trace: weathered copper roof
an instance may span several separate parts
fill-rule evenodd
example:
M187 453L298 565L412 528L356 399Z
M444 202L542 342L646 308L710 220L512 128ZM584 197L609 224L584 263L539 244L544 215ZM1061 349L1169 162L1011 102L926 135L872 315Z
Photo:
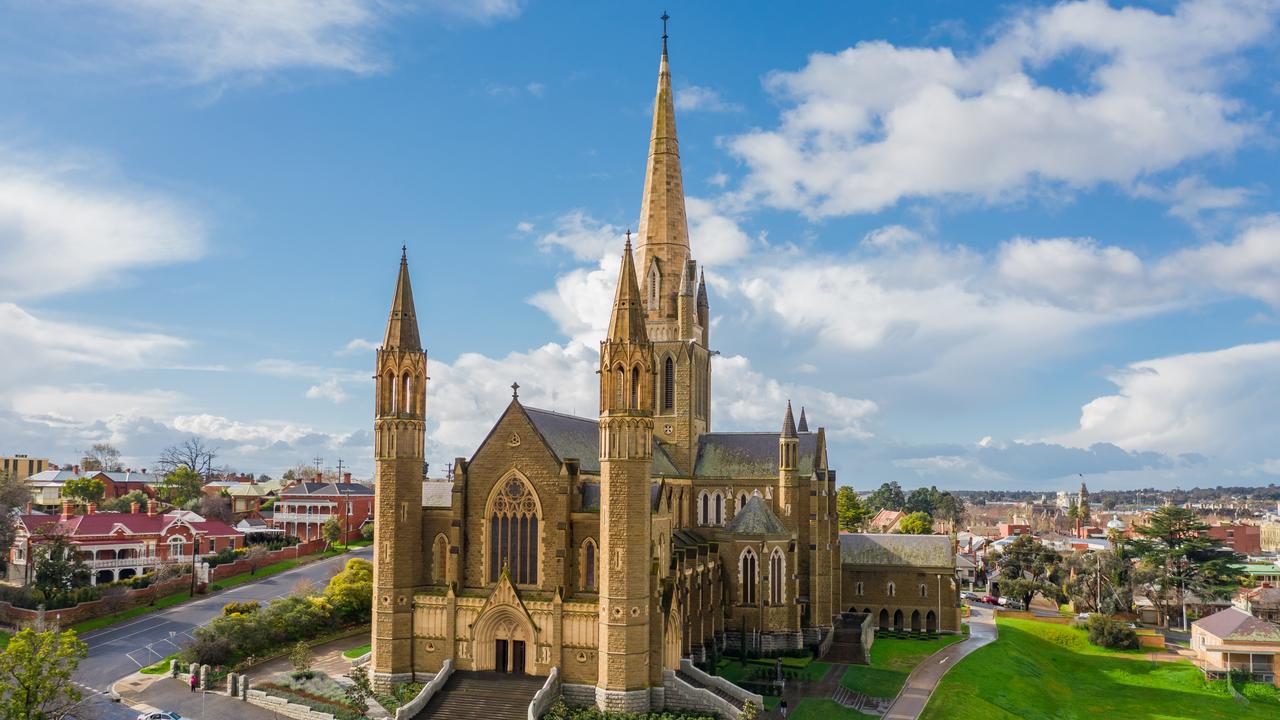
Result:
M952 542L949 536L930 535L848 533L840 536L841 563L845 564L862 565L904 565L922 567L955 567L955 557L952 551Z
M743 433L708 433L700 437L694 472L695 476L747 478L776 478L778 473L778 446L780 434L775 432L747 432ZM806 476L814 471L818 443L817 434L806 434L799 437L799 456L797 466L799 475Z
M726 526L726 532L730 534L747 535L788 535L789 531L776 515L768 504L759 496L753 496L742 510L738 511L731 522Z

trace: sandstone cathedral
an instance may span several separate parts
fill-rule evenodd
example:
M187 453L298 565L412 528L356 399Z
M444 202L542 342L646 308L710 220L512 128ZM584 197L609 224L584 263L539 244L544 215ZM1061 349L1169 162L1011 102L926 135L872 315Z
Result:
M843 605L864 605L859 598L841 597L842 573L856 573L859 595L876 568L842 567L836 512L836 472L828 467L824 429L810 430L804 410L796 422L789 404L778 408L778 431L712 433L710 311L705 282L689 243L665 33L635 250L627 233L607 334L600 344L598 418L582 418L525 406L516 394L471 458L454 460L451 483L423 482L427 364L415 314L407 261L403 254L383 344L377 353L375 442L376 510L372 677L382 685L438 672L448 660L457 671L484 670L546 676L556 667L562 694L570 703L631 712L679 705L681 660L702 657L730 641L764 652L815 646L829 634ZM946 614L940 597L923 599L915 614L934 629L958 629L958 611L949 599ZM866 612L892 612L882 597Z

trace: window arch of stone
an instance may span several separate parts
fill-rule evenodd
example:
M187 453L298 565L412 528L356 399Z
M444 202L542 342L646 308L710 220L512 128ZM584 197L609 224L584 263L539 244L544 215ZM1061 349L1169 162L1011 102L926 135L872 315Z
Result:
M922 583L919 587L919 593L921 598L928 598L928 591L927 584Z
M714 525L722 525L724 522L724 503L723 496L718 492L714 494Z
M400 392L402 405L401 412L408 413L414 413L412 378L409 372L405 371L401 378Z
M700 524L706 526L710 524L711 515L710 512L710 497L708 492L704 490L699 495L698 503L700 508L699 513Z
M664 361L663 370L663 379L662 410L669 413L675 409L675 393L674 389L675 379L675 371L673 359L668 355Z
M588 538L581 543L580 556L580 586L582 590L593 591L598 590L598 547L593 538Z
M739 565L739 579L741 591L740 595L742 604L755 604L758 579L758 558L753 548L747 547L740 556Z
M770 556L770 605L782 605L785 601L785 559L780 548L774 548Z
M446 568L448 552L448 541L444 534L442 533L437 535L433 543L432 552L432 579L434 583L441 584L445 582L446 576Z
M739 494L737 505L735 512L741 512L745 507L749 499L748 494L744 492Z
M626 377L624 367L620 364L615 367L614 378L614 407L619 409L625 407Z
M651 310L659 310L659 304L660 274L656 262L651 267L649 274L649 290L648 305Z
M857 582L855 586L855 594L859 596L863 596L865 594L864 589L864 582Z
M397 412L397 403L396 380L394 372L389 369L385 374L384 380L385 394L385 398L384 415L391 415Z
M534 487L519 473L511 473L496 485L490 495L485 515L487 519L487 548L488 576L490 583L498 580L504 567L508 569L511 581L516 584L537 585L540 556L540 542L541 508Z
M896 597L896 587L893 581L888 581L886 588L886 595L890 597Z

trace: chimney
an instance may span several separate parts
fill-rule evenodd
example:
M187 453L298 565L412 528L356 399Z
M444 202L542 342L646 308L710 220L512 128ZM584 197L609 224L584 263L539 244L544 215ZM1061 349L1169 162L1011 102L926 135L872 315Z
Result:
M145 475L147 473L147 469L146 468L142 468L140 472Z
M348 485L351 481L351 475L350 471L343 474L343 483Z
M151 499L147 501L147 513L148 517L154 517L157 513L158 509L158 505L157 500Z
M91 515L95 513L97 508L97 503L92 501L87 504L86 515Z
M135 501L130 504L130 513L135 515L139 513L140 507L140 503Z
M65 521L74 516L73 503L69 500L64 499L62 505L62 512L61 519Z
M33 501L28 500L25 505L25 514L31 514L32 512Z
M324 482L323 481L323 475L321 472L317 472L315 476L315 482L320 483Z

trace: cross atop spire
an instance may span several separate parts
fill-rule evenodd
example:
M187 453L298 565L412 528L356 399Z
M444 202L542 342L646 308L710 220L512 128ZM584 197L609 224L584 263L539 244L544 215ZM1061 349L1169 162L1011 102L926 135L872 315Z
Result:
M518 394L519 386L518 382L513 382L511 386L513 392L512 396L513 400L518 398Z
M407 244L402 244L402 263L407 263Z
M662 37L663 43L662 55L665 57L667 54L667 42L668 38L667 29L667 23L670 18L665 9L661 18L663 25L663 33Z

